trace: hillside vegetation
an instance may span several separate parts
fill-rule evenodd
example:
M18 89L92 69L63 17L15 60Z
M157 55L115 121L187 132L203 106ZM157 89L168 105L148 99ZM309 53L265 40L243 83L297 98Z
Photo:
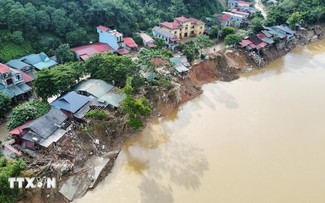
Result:
M147 30L161 21L170 20L174 17L182 15L191 16L202 19L202 18L213 15L215 12L224 10L218 0L117 0L113 1L109 0L0 0L0 61L4 62L27 52L33 52L44 51L52 53L62 43L69 43L70 46L74 46L88 43L97 39L94 27L101 24L117 29L126 35L130 35L134 32L141 30ZM24 51L17 51L17 46L15 49L8 52L7 47L13 43L23 48ZM7 54L4 55L4 49Z
M269 8L269 12L267 20L267 25L282 24L287 22L290 23L299 23L305 25L305 26L323 23L325 23L325 4L324 0L278 0L276 4L272 2L274 1L264 0L263 1Z

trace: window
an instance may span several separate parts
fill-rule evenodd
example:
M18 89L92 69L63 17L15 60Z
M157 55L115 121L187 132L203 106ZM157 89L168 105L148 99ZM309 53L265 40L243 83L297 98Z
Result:
M17 82L18 81L22 80L21 79L21 76L20 75L16 75Z
M192 29L194 29L194 25L193 24Z
M199 34L202 34L202 32L199 32Z
M7 85L12 85L13 83L13 82L12 78L6 80Z
M177 34L177 31L175 31L174 34Z

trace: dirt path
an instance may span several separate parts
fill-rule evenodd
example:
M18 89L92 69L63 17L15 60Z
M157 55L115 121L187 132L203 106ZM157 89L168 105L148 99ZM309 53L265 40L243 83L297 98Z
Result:
M265 19L267 16L267 11L265 7L261 1L262 0L255 0L255 8L260 11L261 11L261 12Z

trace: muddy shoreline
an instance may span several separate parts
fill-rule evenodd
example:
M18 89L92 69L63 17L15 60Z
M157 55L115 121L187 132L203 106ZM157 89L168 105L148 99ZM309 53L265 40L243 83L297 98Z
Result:
M316 32L315 30L305 33L304 37L300 37L293 43L288 46L286 50L278 51L277 52L271 51L269 55L265 58L265 63L259 66L251 59L245 51L234 49L220 51L210 54L209 58L194 65L188 74L185 78L179 78L173 82L177 84L174 90L176 98L169 98L161 99L161 97L157 98L151 98L154 102L153 112L147 122L158 119L159 117L168 115L170 113L180 105L197 97L202 94L202 86L205 84L212 83L218 81L232 81L240 78L241 73L249 72L255 69L261 69L266 67L271 62L287 54L294 48L315 41L315 35L319 39L324 38L325 28L321 27L322 32ZM25 196L18 202L70 202L56 190L50 190L44 189L42 190L26 191ZM115 161L118 155L118 153L113 156L111 156L109 162L107 163L92 189L108 176L114 166ZM114 150L121 151L123 147L124 142L131 137L136 135L141 129L135 133L124 132L114 142ZM108 153L112 151L113 150L109 150Z

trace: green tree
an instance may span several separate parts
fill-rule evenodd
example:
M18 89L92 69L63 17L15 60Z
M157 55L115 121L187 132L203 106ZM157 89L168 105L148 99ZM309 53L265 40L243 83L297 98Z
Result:
M209 30L209 34L208 34L211 39L216 38L218 37L219 31L218 27L216 26L212 26L210 32Z
M76 84L78 80L84 75L83 64L80 62L71 62L64 64L60 65L52 69L45 69L41 71L37 72L37 77L33 84L34 85L34 89L37 95L45 101L50 97L58 95L66 92L70 90L72 86Z
M133 34L133 38L136 43L140 46L143 46L143 41L140 35L138 34Z
M166 45L163 39L157 38L155 40L155 45L156 45L155 49L163 49L161 48L166 47Z
M227 35L224 42L225 42L225 45L234 45L240 42L242 39L239 35L235 34L231 34Z
M0 202L3 203L11 203L16 202L21 195L22 195L22 189L20 189L16 187L14 188L10 188L8 181L9 177L20 177L21 175L22 169L23 171L26 167L26 163L22 160L21 159L17 160L13 160L9 161L5 158L0 156Z
M133 98L132 95L133 89L132 84L132 80L134 80L130 77L129 77L123 90L126 95L126 99L124 100L122 104L123 110L127 113L128 117L128 119L127 123L133 130L137 130L143 126L143 120L149 116L151 112L152 111L150 107L149 102L146 98L143 97L139 98Z
M263 31L263 22L264 24L263 18L257 17L256 17L251 20L249 28L255 33L257 33L261 31L262 29Z
M75 56L73 52L70 50L70 46L67 44L62 44L55 50L55 54L58 60L61 64L68 62L74 61L75 60Z
M21 31L14 31L11 36L11 39L15 44L22 45L24 42L25 41L23 35Z
M288 23L289 23L291 29L295 29L295 25L296 23L301 24L302 22L303 15L299 12L293 12L288 19Z
M92 78L101 79L118 86L123 87L128 76L133 76L139 71L136 65L129 56L120 56L113 54L99 54L95 56L88 59L85 64L85 69L86 73L90 74Z
M5 116L7 112L8 113L11 109L11 99L7 96L1 93L0 94L0 118Z
M10 116L9 117L8 129L12 129L17 127L23 124L29 120L32 120L37 118L40 117L45 114L50 110L50 106L47 102L43 102L38 100L33 100L33 101L22 104L14 108Z
M66 36L66 39L69 45L72 47L80 45L87 44L89 42L88 37L88 35L84 28L80 28L74 31L68 32Z
M236 31L235 28L228 26L224 26L226 27L223 27L221 31L223 39L224 38L228 35L231 34L235 34Z
M107 120L108 118L108 116L105 111L98 109L92 109L94 110L89 110L91 111L87 112L85 116L88 118L90 118L98 120Z

